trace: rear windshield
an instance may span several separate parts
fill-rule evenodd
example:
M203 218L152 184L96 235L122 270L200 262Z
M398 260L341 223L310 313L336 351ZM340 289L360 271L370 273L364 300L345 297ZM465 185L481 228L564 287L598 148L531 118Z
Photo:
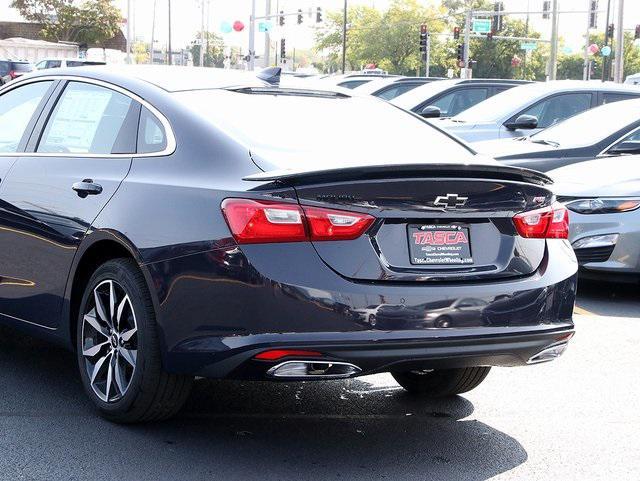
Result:
M19 72L30 72L33 70L33 66L29 63L17 62L13 62L12 67L14 71Z
M105 65L105 63L104 62L92 61L80 61L68 60L66 63L68 67L88 66L97 65Z
M299 169L332 168L366 164L398 164L432 162L471 162L475 155L466 147L419 118L376 98L355 96L351 97L257 94L250 94L224 90L181 92L174 94L186 106L247 146L253 152L266 159L271 167Z

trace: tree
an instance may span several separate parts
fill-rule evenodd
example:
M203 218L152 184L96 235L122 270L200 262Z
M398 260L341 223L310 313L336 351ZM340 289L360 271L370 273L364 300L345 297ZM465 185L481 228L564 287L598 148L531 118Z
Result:
M44 38L56 41L65 41L90 44L99 44L115 36L119 29L122 18L120 10L114 5L112 0L86 0L82 2L73 0L13 0L10 6L17 9L23 18L43 25L42 34Z
M204 66L222 68L224 65L224 43L221 37L212 32L205 32L204 41ZM193 42L192 40L190 49L193 59L194 66L200 66L201 33L199 32Z
M144 42L135 42L132 47L132 52L135 65L136 64L144 64L148 63L149 59L149 45Z
M422 64L419 51L419 30L422 23L427 24L431 33L439 33L444 29L443 10L432 6L424 7L416 0L393 0L388 10L384 12L365 6L349 7L348 18L349 25L346 57L348 65L352 70L358 69L371 62L392 73L405 74L415 73ZM315 50L327 54L326 64L332 68L340 64L342 45L342 35L343 15L341 11L327 12L325 24L316 34ZM436 36L432 36L432 52L438 51L439 42Z

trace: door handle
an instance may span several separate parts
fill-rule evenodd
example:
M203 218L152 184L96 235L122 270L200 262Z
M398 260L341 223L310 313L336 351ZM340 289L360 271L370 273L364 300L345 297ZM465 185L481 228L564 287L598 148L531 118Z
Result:
M91 179L85 179L80 182L77 182L72 185L72 189L77 193L80 198L85 198L89 195L98 195L103 191L102 186L96 183Z

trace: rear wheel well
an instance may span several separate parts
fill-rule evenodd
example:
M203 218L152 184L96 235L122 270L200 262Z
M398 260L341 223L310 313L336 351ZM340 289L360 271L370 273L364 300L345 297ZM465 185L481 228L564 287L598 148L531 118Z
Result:
M79 314L79 310L85 288L92 275L99 266L110 260L118 258L134 258L130 251L117 242L109 240L95 242L83 255L76 269L73 282L70 299L69 324L70 328L70 337L71 345L75 347L76 343L77 325L77 319Z

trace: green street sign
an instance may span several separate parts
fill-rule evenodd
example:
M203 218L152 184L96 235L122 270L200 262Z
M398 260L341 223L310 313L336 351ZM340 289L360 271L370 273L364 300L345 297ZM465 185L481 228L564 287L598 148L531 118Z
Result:
M520 44L520 48L523 50L528 51L532 51L536 49L537 47L537 43L535 42L523 42Z
M491 32L491 26L492 23L490 19L474 19L472 23L472 30L476 33L487 33Z

